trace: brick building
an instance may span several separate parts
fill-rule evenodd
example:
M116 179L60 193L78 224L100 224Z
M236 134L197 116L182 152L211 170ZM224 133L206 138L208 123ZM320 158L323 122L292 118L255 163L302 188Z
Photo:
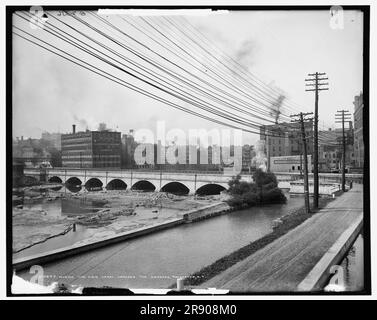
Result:
M354 142L355 164L356 167L363 168L364 164L364 150L363 127L363 114L364 106L363 97L363 93L361 93L355 97L353 104L354 104Z
M121 164L121 133L106 130L102 131L95 131L75 132L75 126L73 126L73 132L69 134L62 134L61 138L62 158L62 167L89 168L120 168Z
M301 131L299 123L278 123L280 124L268 125L264 125L260 127L260 140L264 141L265 149L264 151L268 157L293 156L302 154ZM313 121L308 121L304 124L307 140L307 154L312 156L313 150Z

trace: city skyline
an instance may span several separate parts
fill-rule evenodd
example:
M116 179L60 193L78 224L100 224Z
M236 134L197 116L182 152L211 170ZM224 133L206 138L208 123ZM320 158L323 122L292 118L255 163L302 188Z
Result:
M304 80L308 72L327 71L330 90L320 94L320 130L335 126L333 120L336 108L343 107L353 112L352 98L359 94L362 89L362 14L356 11L344 11L344 30L331 29L329 25L329 11L303 12L232 12L227 14L204 17L184 17L194 26L208 37L223 50L254 74L256 74L272 87L282 89L285 95L292 101L291 106L303 106L303 111L312 111L314 104L313 94L305 91ZM107 123L109 128L125 133L131 129L138 130L143 128L154 129L158 120L166 120L167 129L178 128L186 131L192 128L209 130L224 127L179 111L124 88L78 67L24 41L14 36L14 97L13 136L40 137L43 131L65 133L70 131L71 124L76 123L79 131L95 130L101 121ZM258 135L244 132L245 144L254 144L259 139ZM296 27L305 22L305 34ZM237 30L237 38L231 35ZM316 50L311 49L315 42ZM152 21L161 22L153 17ZM33 80L38 79L33 87Z

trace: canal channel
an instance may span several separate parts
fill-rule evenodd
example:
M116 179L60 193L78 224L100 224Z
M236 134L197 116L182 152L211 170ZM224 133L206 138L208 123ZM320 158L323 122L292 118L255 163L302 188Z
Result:
M183 225L91 251L43 265L46 284L57 281L73 285L92 286L108 286L128 288L166 288L173 284L177 278L190 275L220 258L261 237L272 231L272 221L284 215L297 209L303 205L303 198L299 196L290 197L287 193L288 200L286 204L276 204L240 210L198 222ZM63 241L65 245L79 240L95 230L82 227L75 232L70 232L64 236L48 240L38 247L27 249L34 253L39 250L50 250ZM69 215L65 208L71 208L73 215L82 209L75 207L74 203L68 206L60 199L48 205L52 211ZM17 274L28 280L32 276L27 269Z

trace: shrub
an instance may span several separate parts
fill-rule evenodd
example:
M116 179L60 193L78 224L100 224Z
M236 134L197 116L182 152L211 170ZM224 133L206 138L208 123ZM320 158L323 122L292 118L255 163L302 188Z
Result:
M230 180L228 184L229 186L229 191L228 191L231 196L231 198L227 201L229 205L234 206L240 206L244 205L253 206L258 204L267 203L285 203L287 199L281 189L277 187L278 184L275 175L272 173L266 173L259 169L253 174L254 183L245 182L240 180L242 178L238 175Z
M260 187L271 184L271 183L274 184L275 187L277 187L278 183L276 177L273 173L264 172L260 169L258 169L254 172L253 177L254 183L258 186L256 187Z
M263 199L265 203L286 203L287 199L283 192L282 192L280 188L277 187L266 191L263 191Z
M227 199L227 203L231 206L236 207L242 206L244 204L244 200L242 196L238 195L233 195L228 201Z
M255 192L249 191L250 192L246 193L242 196L243 200L243 202L250 206L254 206L258 204L259 202L259 198L257 194Z

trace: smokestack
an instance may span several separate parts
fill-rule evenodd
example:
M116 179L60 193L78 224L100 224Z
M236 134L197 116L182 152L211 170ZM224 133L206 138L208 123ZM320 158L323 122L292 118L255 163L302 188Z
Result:
M23 141L23 136L21 136L21 141Z
M74 123L72 126L72 133L75 134L76 132L76 126Z

